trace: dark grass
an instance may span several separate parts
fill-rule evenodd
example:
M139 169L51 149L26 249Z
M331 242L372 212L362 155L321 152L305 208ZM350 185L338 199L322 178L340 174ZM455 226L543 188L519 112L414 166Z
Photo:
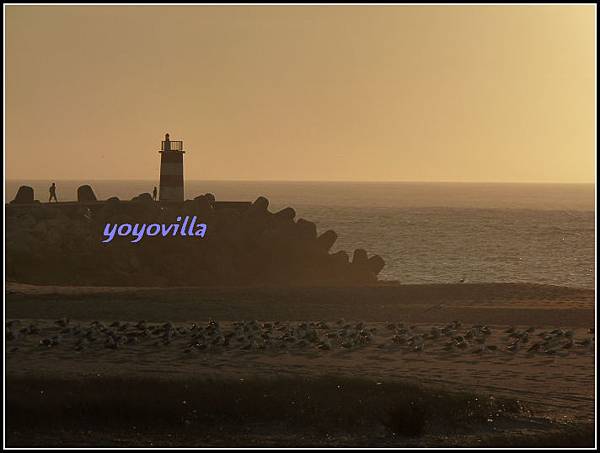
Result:
M9 378L6 384L6 413L7 445L85 445L114 445L115 432L126 446L143 444L143 439L159 438L155 441L167 445L339 445L380 445L427 442L432 438L447 444L449 436L460 443L471 443L475 435L499 445L512 445L515 441L525 445L537 445L535 439L497 435L497 427L504 429L529 423L533 416L523 405L516 401L401 383L379 383L366 379L331 377L308 378L292 377L275 377L271 379L217 379L213 380L97 377L74 380L51 378ZM571 431L571 446L593 440L593 433ZM564 435L553 438L545 434L548 445L560 445Z
M135 424L139 429L194 424L209 425L256 423L289 423L299 427L307 426L342 427L354 430L382 424L396 433L409 436L418 436L439 426L452 426L458 427L523 413L523 407L516 402L477 397L471 394L427 389L418 386L398 383L382 384L363 379L325 377L310 379L284 377L280 378L240 380L226 379L193 381L142 379L100 378L96 377L78 381L53 379L21 379L7 382L7 408L10 415L9 423L21 424L60 425L79 424L86 420L95 426L118 426Z

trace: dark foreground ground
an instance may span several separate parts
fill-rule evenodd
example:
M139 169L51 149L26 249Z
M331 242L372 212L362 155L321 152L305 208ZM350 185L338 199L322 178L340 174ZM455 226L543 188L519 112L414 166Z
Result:
M516 401L407 384L384 384L365 379L325 376L317 378L280 378L241 380L196 380L192 378L165 380L153 378L135 379L89 378L84 381L76 380L26 378L9 381L7 385L8 446L114 446L164 447L182 446L484 446L592 446L594 433L593 423L559 422L534 415L528 407Z
M410 285L355 288L184 288L174 289L33 287L8 283L6 294L6 446L178 447L375 446L386 447L409 446L522 447L594 446L595 384L594 291L533 285Z

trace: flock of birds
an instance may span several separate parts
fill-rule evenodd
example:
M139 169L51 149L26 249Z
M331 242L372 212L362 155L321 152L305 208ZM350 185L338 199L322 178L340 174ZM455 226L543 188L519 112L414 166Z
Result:
M167 346L173 343L183 348L184 354L196 351L221 351L225 349L235 349L247 351L273 350L278 351L297 350L301 351L312 350L328 351L334 349L355 350L371 344L382 350L410 352L437 351L445 354L467 352L476 354L498 351L513 353L524 351L531 354L539 353L565 355L572 347L582 351L594 349L594 328L589 328L587 337L576 340L574 331L561 329L541 330L532 327L522 330L513 327L493 333L488 325L474 325L466 328L457 320L442 326L429 327L391 323L378 327L359 322L348 322L341 320L333 323L319 322L301 322L297 323L244 321L230 323L225 327L212 319L205 325L177 326L171 323L124 322L116 321L109 323L94 321L85 325L74 323L67 319L59 319L52 323L36 322L25 324L18 319L6 322L6 338L9 352L17 352L23 339L41 349L55 348L61 346L81 351L103 348L115 350L142 343L149 343L153 346Z
M388 328L395 331L392 341L398 344L406 344L414 351L422 351L428 340L436 340L443 339L443 350L449 352L463 350L469 350L473 353L496 351L500 348L495 344L490 344L489 340L492 334L492 329L486 325L475 325L466 329L462 329L462 325L458 320L441 327L431 327L428 332L415 334L413 328L406 328L402 325L389 324ZM542 330L537 332L535 327L530 327L524 330L519 330L511 326L504 331L501 340L504 344L504 350L515 353L523 347L529 353L541 352L547 354L555 354L563 350L568 350L574 346L583 347L592 347L594 340L594 336L579 340L575 340L574 331L570 330L555 329L551 331ZM594 334L594 328L589 328L587 334Z

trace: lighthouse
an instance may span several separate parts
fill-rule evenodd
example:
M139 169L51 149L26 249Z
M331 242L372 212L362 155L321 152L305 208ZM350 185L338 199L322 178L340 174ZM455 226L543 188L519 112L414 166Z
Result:
M160 181L160 193L159 197L160 201L184 201L183 159L185 151L183 149L183 141L171 141L168 132L161 144L161 149L159 152L161 156Z

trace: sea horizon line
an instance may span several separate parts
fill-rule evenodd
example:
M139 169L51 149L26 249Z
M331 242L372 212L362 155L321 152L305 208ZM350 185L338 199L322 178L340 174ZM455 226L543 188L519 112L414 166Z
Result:
M485 184L494 185L595 185L595 181L587 182L536 181L465 181L443 180L430 181L424 180L316 180L304 180L258 179L192 179L188 178L185 182L233 182L262 183L266 182L273 183L353 183L360 184L364 183L369 184L477 184L481 185ZM51 179L29 178L6 178L4 182L22 182L29 181L33 182L50 181L93 182L140 182L157 181L154 179L150 179L137 178L129 179L99 178L95 179L83 178L59 178Z

